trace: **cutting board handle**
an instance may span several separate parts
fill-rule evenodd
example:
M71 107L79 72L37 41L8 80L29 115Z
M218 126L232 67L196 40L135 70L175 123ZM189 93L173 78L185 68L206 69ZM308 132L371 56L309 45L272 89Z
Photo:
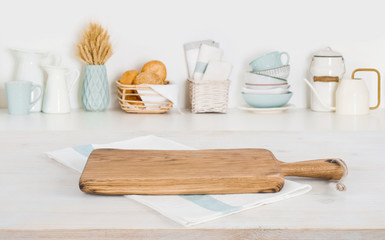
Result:
M342 160L338 159L333 159L324 159L304 161L291 163L287 163L281 162L280 167L281 165L281 171L284 176L292 176L307 177L327 179L336 179L336 180L340 179L347 174L347 168L346 164ZM344 174L345 170L346 173Z

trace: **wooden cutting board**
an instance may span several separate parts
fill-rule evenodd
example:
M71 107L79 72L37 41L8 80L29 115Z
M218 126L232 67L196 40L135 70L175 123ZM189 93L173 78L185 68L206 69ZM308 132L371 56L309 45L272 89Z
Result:
M79 181L79 186L81 190L88 193L110 195L141 194L213 194L236 193L277 192L283 188L285 176L297 176L330 179L340 179L343 175L343 168L338 164L326 159L289 163L280 162L268 149L229 149L207 150L129 150L107 149L97 149L91 153Z

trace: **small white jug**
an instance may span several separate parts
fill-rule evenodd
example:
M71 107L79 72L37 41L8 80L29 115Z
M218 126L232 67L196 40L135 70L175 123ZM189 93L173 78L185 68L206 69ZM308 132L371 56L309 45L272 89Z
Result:
M46 113L69 113L71 108L70 105L70 100L69 95L78 79L80 74L78 70L74 69L70 69L62 67L45 65L41 67L47 72L48 76L44 96L43 103L43 107L42 111ZM74 72L74 78L72 81L71 86L68 90L67 83L66 79L70 72Z
M375 69L355 69L352 74L352 79L343 79L338 85L336 92L336 107L328 106L319 95L319 94L309 81L306 79L304 79L317 98L323 106L332 110L335 110L337 114L348 115L361 115L368 114L370 109L371 110L378 108L380 104L380 73ZM372 107L369 106L369 92L364 80L359 78L354 78L355 73L359 71L372 71L377 73L378 77L378 101L376 106Z

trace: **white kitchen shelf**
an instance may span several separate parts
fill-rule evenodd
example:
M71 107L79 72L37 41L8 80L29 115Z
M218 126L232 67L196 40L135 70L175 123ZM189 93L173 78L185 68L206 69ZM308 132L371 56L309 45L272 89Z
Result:
M285 112L271 114L265 113L254 113L236 109L229 109L228 114L219 114L217 113L193 114L186 109L180 113L176 110L163 114L129 114L117 109L110 110L103 112L86 112L82 110L74 110L69 114L55 114L33 113L27 115L17 116L8 114L6 109L0 109L0 131L43 131L47 130L52 131L74 131L79 130L84 131L101 130L150 131L154 132L165 131L366 131L385 130L385 109L371 111L369 115L361 116L344 116L329 112L314 112L308 109L291 109Z

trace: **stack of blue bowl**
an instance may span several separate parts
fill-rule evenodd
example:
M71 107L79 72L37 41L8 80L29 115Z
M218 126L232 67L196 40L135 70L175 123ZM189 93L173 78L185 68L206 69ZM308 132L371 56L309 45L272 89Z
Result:
M293 94L290 90L290 86L287 81L290 72L289 55L285 52L271 52L260 57L249 63L253 71L249 72L245 72L244 79L244 84L242 88L242 96L246 103L252 107L257 108L274 108L281 107L288 103ZM282 63L282 56L286 54L286 63Z

